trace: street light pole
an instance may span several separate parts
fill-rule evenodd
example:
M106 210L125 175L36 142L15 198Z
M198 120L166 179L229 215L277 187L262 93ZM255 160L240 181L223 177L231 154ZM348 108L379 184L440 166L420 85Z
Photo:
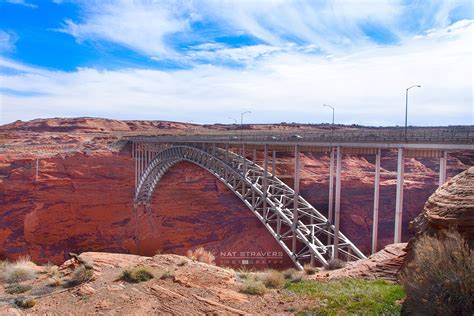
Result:
M246 112L242 112L241 115L241 140L243 140L243 129L242 131L243 125L243 117L245 114L249 114L252 112L250 111L244 111Z
M335 108L333 106L325 104L321 105L324 107L328 107L332 109L332 135L334 131L334 122L335 112Z
M420 85L414 85L407 88L406 89L406 101L405 118L405 140L407 140L407 122L408 104L408 91L412 88L416 87L420 88L422 86Z

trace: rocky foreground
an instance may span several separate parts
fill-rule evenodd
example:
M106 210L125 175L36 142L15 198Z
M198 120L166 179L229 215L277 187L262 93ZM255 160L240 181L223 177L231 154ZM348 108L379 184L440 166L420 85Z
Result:
M25 280L21 284L30 288L22 293L7 294L10 284L0 282L0 314L19 315L27 313L61 315L95 314L122 315L168 314L179 315L247 315L252 314L289 315L299 311L310 310L326 304L322 298L299 294L290 288L287 284L309 284L304 282L319 284L326 282L322 278L300 272L288 270L290 275L278 272L267 272L271 279L262 293L250 291L246 282L254 273L245 270L237 271L191 260L189 258L175 255L157 255L153 257L145 257L133 255L88 252L63 263L56 272L52 266L29 266L37 273L33 280ZM138 283L130 283L119 279L124 270L132 267L146 267L155 276L149 281ZM93 272L79 283L69 287L65 285L85 263ZM27 298L35 301L29 306L21 308L17 306L21 302L30 302ZM387 270L384 277L392 279L396 276ZM369 274L365 275L370 279L380 276ZM396 310L399 303L391 302ZM386 287L390 290L390 284L382 284ZM380 266L388 263L380 261ZM266 273L257 273L261 276Z
M48 119L14 123L0 127L0 258L12 259L28 255L37 263L62 263L70 252L99 251L136 254L152 256L158 252L184 254L187 250L202 246L215 253L217 265L232 265L232 260L220 254L233 253L281 252L279 246L261 224L235 196L218 179L191 163L181 163L173 167L162 179L153 197L152 213L146 214L140 213L137 222L133 217L134 162L130 154L130 148L121 138L128 135L154 134L211 133L217 131L235 131L236 125L199 125L154 121L122 121L86 118L72 119ZM345 155L343 160L341 210L341 229L364 253L369 254L372 222L374 157L369 155ZM406 162L403 240L407 240L412 236L408 229L408 223L420 213L426 200L437 188L438 160L433 158L415 159L410 157ZM323 153L304 153L301 157L302 169L300 186L302 195L322 213L327 212L329 156ZM393 241L396 169L396 153L384 150L382 162L379 237L379 249ZM452 152L448 160L448 176L453 176L474 164L473 153ZM274 131L327 130L327 126L265 125L245 125L246 130L261 130ZM277 175L290 185L293 165L291 153L278 153ZM253 260L251 266L284 268L291 267L293 262L285 255L259 262Z

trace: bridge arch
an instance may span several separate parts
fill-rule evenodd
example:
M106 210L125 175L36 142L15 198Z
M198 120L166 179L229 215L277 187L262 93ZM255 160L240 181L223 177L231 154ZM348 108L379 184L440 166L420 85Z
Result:
M334 258L335 252L334 242L335 236L335 227L318 211L299 195L296 210L294 210L295 200L294 191L279 179L268 174L263 168L239 155L229 151L214 147L205 147L201 148L187 145L175 145L159 151L145 168L137 183L134 201L136 205L144 205L149 206L152 202L152 196L155 189L162 176L174 165L183 161L188 161L210 172L236 194L262 223L292 260L298 268L302 268L305 263L314 263L315 260L326 266L329 260ZM339 233L338 257L354 260L366 257L341 233Z

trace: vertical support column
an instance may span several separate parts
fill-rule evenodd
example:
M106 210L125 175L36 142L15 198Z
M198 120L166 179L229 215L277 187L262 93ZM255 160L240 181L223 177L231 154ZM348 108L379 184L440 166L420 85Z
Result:
M336 177L335 200L335 217L334 244L333 258L336 259L338 258L339 242L339 238L340 216L340 207L341 185L341 167L342 151L341 147L337 147L336 164Z
M263 183L263 213L263 217L266 221L268 215L266 197L267 199L268 183L268 170L267 172L268 166L268 144L264 144L264 164Z
M243 168L243 172L244 178L246 177L247 169L246 159L245 154L245 145L246 144L242 143L242 150ZM245 183L246 182L242 181L242 196L246 195L245 194Z
M39 169L39 160L40 159L36 158L36 167L35 180L38 181Z
M299 189L299 185L300 167L299 146L295 144L294 177L294 186L293 209L293 222L292 229L293 233L292 244L292 251L294 255L296 252L296 231L298 223L298 211Z
M334 192L334 158L335 154L334 152L334 148L335 147L331 148L330 159L330 163L329 178L330 176L329 183L329 195L328 216L328 220L331 225L333 222L333 212Z
M135 166L135 190L137 187L138 183L137 166L136 148L136 143L134 142L132 142L132 156L134 160Z
M439 179L439 187L440 187L446 182L447 164L447 153L448 152L444 151L442 157L440 157Z
M397 170L397 178L396 199L395 222L394 243L400 243L401 241L402 226L403 204L403 197L404 175L404 160L403 149L399 147L398 151Z
M274 178L276 175L276 151L277 150L273 149L272 158L272 177Z
M257 151L254 147L253 152L253 162L255 165L257 156Z
M381 149L378 149L376 156L375 170L374 191L374 196L373 217L372 240L372 254L374 254L377 250L378 231L379 211L379 191L380 175L381 153Z

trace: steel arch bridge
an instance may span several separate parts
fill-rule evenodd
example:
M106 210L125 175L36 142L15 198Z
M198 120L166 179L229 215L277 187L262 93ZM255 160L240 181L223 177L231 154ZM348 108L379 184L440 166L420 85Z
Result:
M364 254L324 216L303 198L299 194L299 189L293 190L274 175L268 174L268 163L266 159L263 168L244 157L227 150L213 146L201 146L190 144L186 145L173 145L165 148L158 152L152 157L148 157L149 163L145 166L137 181L134 201L137 206L142 205L149 209L153 193L162 176L174 165L183 161L187 161L203 168L215 176L237 195L262 223L300 270L307 263L314 265L317 261L325 267L332 258L344 258L348 260L356 260L365 258ZM269 151L265 146L265 157Z

